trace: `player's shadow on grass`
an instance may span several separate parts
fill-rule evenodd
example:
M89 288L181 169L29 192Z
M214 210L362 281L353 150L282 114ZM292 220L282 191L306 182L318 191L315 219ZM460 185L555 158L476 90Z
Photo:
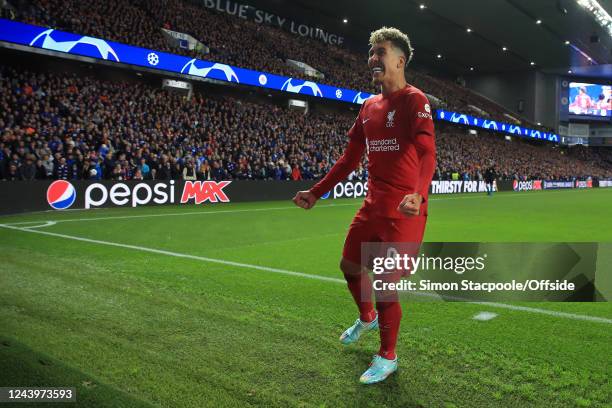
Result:
M150 408L155 406L147 402L137 399L122 391L98 381L94 378L55 359L43 353L38 352L15 340L4 336L0 336L0 387L67 387L76 389L76 402L59 403L55 402L47 404L54 407L119 407ZM19 402L18 407L41 406L41 403L30 403Z
M354 361L351 365L355 370L349 374L355 379L355 406L398 406L412 408L421 407L423 406L414 400L414 392L412 392L407 384L402 382L402 371L401 358L398 372L394 373L384 381L380 383L368 385L360 384L358 380L360 376L367 368L373 357L374 353L357 348L346 348L346 355Z

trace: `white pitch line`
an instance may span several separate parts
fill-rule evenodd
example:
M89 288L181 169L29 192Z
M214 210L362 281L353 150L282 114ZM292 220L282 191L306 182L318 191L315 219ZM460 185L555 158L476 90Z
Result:
M224 210L216 211L187 211L172 213L149 214L102 217L84 218L62 219L57 219L52 221L57 223L68 222L95 221L99 221L123 219L131 219L174 216L205 215L250 212L272 211L283 210L288 210L299 209L295 206L284 206L282 207L274 207L245 209ZM317 208L341 207L346 206L355 206L362 203L343 203L339 204L320 205ZM42 221L29 221L27 222L9 223L3 224L10 226L31 224Z
M99 240L45 231L27 229L4 224L0 224L0 227L23 232L38 234L84 242L123 248L180 258L189 259L237 267L274 273L342 284L346 283L344 279L334 278L277 268L268 267L237 262L220 259L199 256L127 244ZM575 314L535 308L507 304L494 302L468 302L473 304L486 305L486 306L547 315L557 317L601 323L612 324L612 319L593 316ZM435 295L428 293L422 293L414 292L415 295L431 297Z
M341 279L309 274L282 269L266 267L231 261L194 255L180 253L163 250L132 245L92 239L87 238L56 233L46 231L32 230L25 228L21 228L8 225L0 224L1 227L19 231L39 234L85 242L130 249L163 255L181 258L192 259L207 262L258 270L308 278L341 283L346 283Z
M298 209L296 206L284 206L282 207L274 207L247 209L221 210L219 211L187 211L172 213L149 214L118 216L100 217L61 219L50 220L57 223L68 222L95 221L99 221L123 219L131 219L159 217L178 216L203 215L250 212L272 211ZM432 198L428 201L446 201L470 199L488 199L483 196L484 193L475 193L474 195L466 196ZM319 204L316 208L328 208L350 206L359 206L363 204L362 200L357 202L349 203ZM40 222L40 221L28 221L12 223L4 223L11 226L32 224ZM528 197L530 193L526 192L526 194L517 194L509 195L507 194L501 195L506 198ZM566 191L550 191L545 194L566 193ZM88 211L83 209L73 209L73 211ZM95 208L94 210L100 210L106 208ZM60 210L64 212L69 210Z
M58 223L54 221L47 221L43 224L39 225L36 225L24 227L21 228L28 229L33 229L46 227L54 225Z

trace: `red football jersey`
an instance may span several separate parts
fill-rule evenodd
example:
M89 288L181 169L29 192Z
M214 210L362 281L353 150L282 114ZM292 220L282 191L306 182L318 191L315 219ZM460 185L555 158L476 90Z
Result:
M426 97L419 89L409 85L385 97L378 95L365 101L355 122L349 132L349 144L345 152L331 170L311 191L318 197L331 190L338 182L343 180L358 164L365 150L368 156L368 192L362 210L366 214L395 218L404 217L396 208L405 195L416 192L420 193L425 200L420 213L427 214L427 201L428 191L435 168L435 143L432 110Z
M592 100L590 96L585 94L580 94L576 96L575 100L575 104L577 104L580 108L585 109L590 108L592 104Z

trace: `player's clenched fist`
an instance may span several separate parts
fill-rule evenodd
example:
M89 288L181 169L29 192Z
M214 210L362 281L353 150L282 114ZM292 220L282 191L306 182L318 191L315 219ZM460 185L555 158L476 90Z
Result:
M296 193L294 199L293 197L293 202L298 206L302 208L307 210L312 208L316 204L317 198L312 192L308 191L300 191Z
M407 216L414 216L420 214L420 206L423 200L422 196L416 192L411 194L407 194L400 203L397 210Z

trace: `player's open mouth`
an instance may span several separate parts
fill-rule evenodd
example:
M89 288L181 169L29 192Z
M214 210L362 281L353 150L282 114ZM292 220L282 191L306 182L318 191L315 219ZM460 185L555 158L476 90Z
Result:
M375 67L373 68L372 69L372 74L375 75L383 72L384 71L382 67Z

